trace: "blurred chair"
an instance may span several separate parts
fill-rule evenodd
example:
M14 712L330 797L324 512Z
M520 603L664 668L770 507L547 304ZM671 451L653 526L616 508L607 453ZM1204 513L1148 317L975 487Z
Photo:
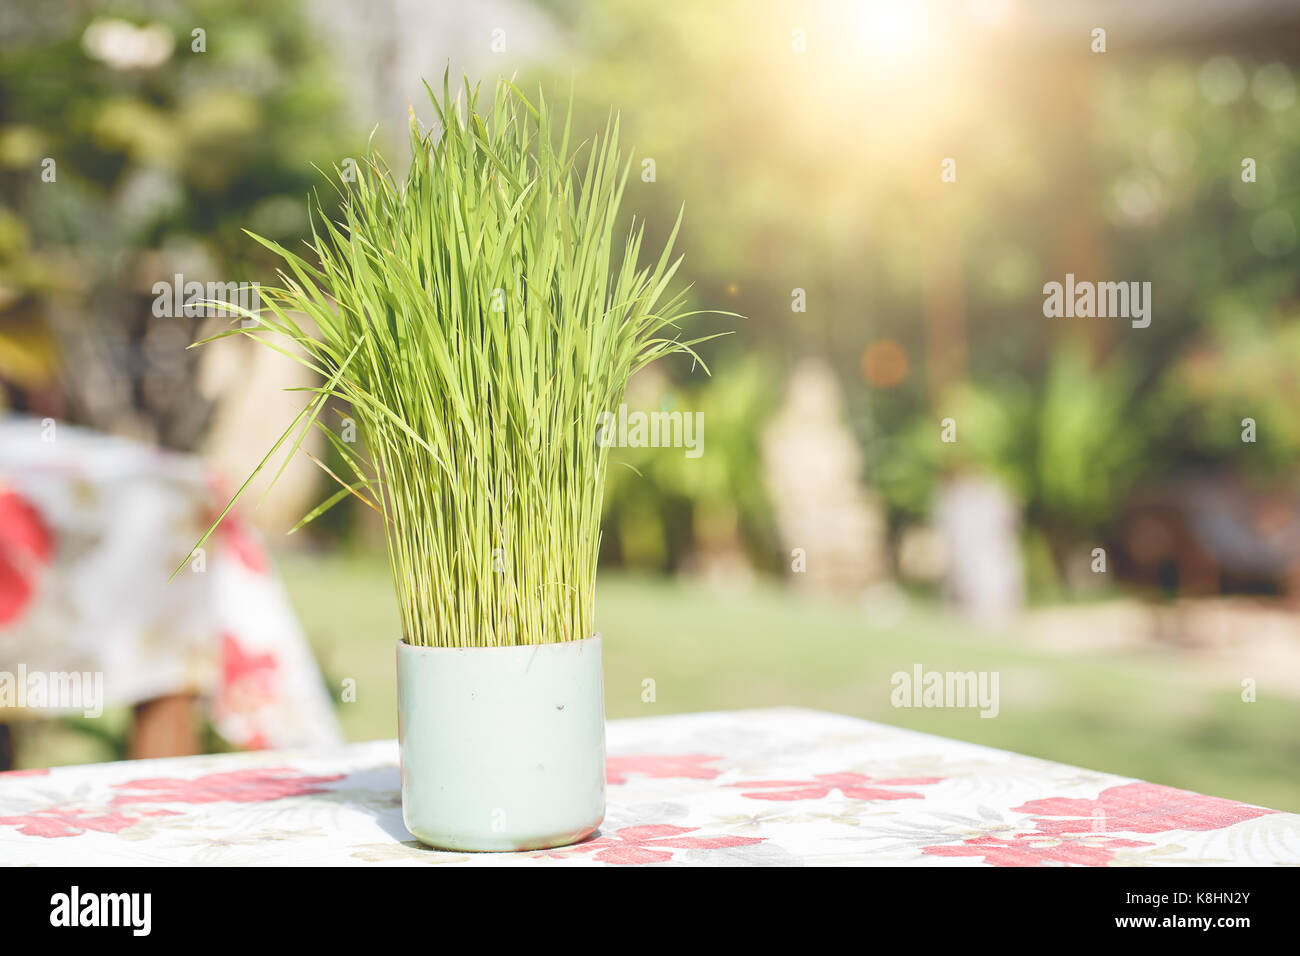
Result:
M1149 489L1132 497L1122 518L1123 574L1149 590L1177 591L1180 596L1206 596L1224 593L1270 594L1281 596L1294 606L1300 606L1300 497L1288 489L1275 487L1258 488L1233 475L1204 475L1167 481L1159 489Z
M198 553L184 559L226 503L216 478L199 459L47 420L17 417L0 421L0 723L12 730L29 720L123 706L134 708L128 756L149 757L194 753L199 749L197 704L204 708L217 735L240 749L329 745L343 739L330 699L300 627L257 534L232 512ZM66 691L72 674L86 675L79 700L59 698L48 689L60 685ZM21 674L38 691L19 701L12 692ZM4 695L4 675L9 675L11 701ZM0 739L0 759L13 742Z

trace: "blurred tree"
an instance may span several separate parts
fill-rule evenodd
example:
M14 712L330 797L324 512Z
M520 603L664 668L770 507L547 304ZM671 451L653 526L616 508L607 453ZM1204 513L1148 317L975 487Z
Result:
M676 385L656 368L641 374L629 385L628 409L699 415L702 425L700 455L691 458L680 448L623 447L611 449L606 498L604 553L630 566L663 570L680 567L698 568L735 557L765 571L779 567L776 532L762 468L761 430L780 400L773 362L760 355L730 355L721 360L713 379L695 378L690 384Z
M1227 56L1148 30L1140 55L1093 55L1077 40L1080 4L1024 11L1022 21L986 22L965 6L823 2L792 7L777 0L680 5L614 0L596 6L566 0L544 3L567 26L579 66L553 79L574 94L590 128L616 103L634 153L627 202L661 234L686 201L683 246L702 302L744 312L739 345L769 354L780 377L789 354L821 353L839 369L871 481L884 489L898 523L928 512L936 478L960 459L1001 476L1055 552L1118 521L1131 490L1212 464L1294 484L1300 474L1300 435L1294 421L1300 283L1300 106L1285 44L1255 58L1239 50L1259 46L1260 36L1219 36ZM1083 280L1151 281L1154 321L1143 330L1116 319L1054 319L1043 316L1043 286L1070 271ZM951 413L961 420L960 450L938 444L938 420ZM1239 440L1244 417L1261 422L1257 445ZM795 289L804 290L806 312L791 307Z
M252 283L273 279L268 259L240 231L245 227L289 243L307 231L305 198L322 180L313 163L329 170L349 154L331 57L320 45L297 3L260 4L249 0L120 0L58 4L16 0L0 13L0 175L5 189L0 221L0 375L21 382L16 354L42 354L31 331L38 326L56 351L66 414L75 421L189 450L200 440L212 410L199 388L198 353L185 348L199 337L205 319L154 315L154 284L182 274L187 282Z

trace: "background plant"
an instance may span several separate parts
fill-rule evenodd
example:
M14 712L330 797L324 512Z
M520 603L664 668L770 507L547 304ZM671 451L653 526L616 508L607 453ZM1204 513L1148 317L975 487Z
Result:
M0 14L0 375L11 388L10 405L40 405L40 413L190 451L201 445L213 411L212 399L199 388L199 355L184 348L202 333L203 318L153 316L153 284L181 272L189 279L252 282L273 276L274 258L239 233L245 225L279 241L294 241L308 230L303 197L318 180L312 164L330 166L354 152L333 60L299 0L266 6L243 0L121 0L52 4L39 0L12 0ZM42 162L55 160L56 181L42 182ZM204 50L193 50L195 27L205 29Z
M1120 518L1126 492L1204 467L1245 469L1294 487L1300 437L1280 407L1295 394L1289 362L1298 317L1300 228L1300 112L1294 52L1237 23L1238 36L1195 46L1168 39L1128 56L1080 54L1072 33L1038 21L1007 48L972 24L945 46L943 32L961 21L956 9L927 19L910 48L891 57L872 33L897 9L923 19L927 4L826 3L803 6L797 18L778 0L697 5L688 12L642 0L609 0L595 8L569 0L546 0L590 53L577 72L579 108L600 109L590 90L625 103L625 128L657 166L657 182L633 182L628 198L656 236L673 224L660 206L663 193L684 197L693 215L683 234L702 293L753 317L740 331L744 347L784 362L787 354L823 355L840 373L852 424L863 443L866 481L886 488L894 523L929 513L935 436L947 392L978 391L968 404L981 426L963 420L961 443L983 442L978 456L1027 499L1030 523L1049 522L1052 536L1079 536ZM1096 279L1151 279L1157 311L1148 330L1057 322L1042 317L1042 284L1069 271ZM900 381L882 387L865 380L863 352L882 340L898 344L909 360ZM1270 425L1243 456L1240 419L1250 412ZM943 157L958 158L957 181L939 181ZM1259 163L1258 182L1241 181L1244 156ZM1128 404L1118 418L1106 391L1114 383ZM791 28L806 31L808 52L791 52ZM789 307L795 286L807 290L807 313ZM1072 411L1066 380L1087 391ZM1035 405L1050 400L1051 434ZM1073 356L1080 333L1089 339L1087 357ZM725 371L715 351L705 351L718 373ZM1005 446L1005 427L1022 430ZM1084 469L1103 480L1088 487Z
M717 357L710 378L679 385L652 371L652 381L634 380L627 399L629 408L699 414L704 425L704 451L698 458L688 458L679 449L613 448L605 515L606 535L602 558L625 567L660 571L689 567L704 550L733 548L756 569L778 571L780 558L771 497L765 483L762 456L762 429L779 404L780 393L773 385L782 379L778 364L762 353L731 351Z

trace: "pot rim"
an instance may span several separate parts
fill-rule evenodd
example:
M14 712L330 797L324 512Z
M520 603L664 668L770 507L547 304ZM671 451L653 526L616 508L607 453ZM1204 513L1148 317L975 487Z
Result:
M430 653L461 654L469 652L514 651L516 652L533 651L550 648L559 648L586 645L599 646L602 635L598 630L593 636L583 639L534 644L507 645L488 647L444 647L413 645L400 638L396 641L398 653Z

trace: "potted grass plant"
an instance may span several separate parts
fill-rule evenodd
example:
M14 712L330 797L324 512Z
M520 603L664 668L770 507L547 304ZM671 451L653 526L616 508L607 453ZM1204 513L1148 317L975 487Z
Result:
M587 143L571 146L571 110L557 111L502 81L485 109L468 81L454 99L445 76L441 97L429 90L438 124L424 131L411 115L409 172L399 177L376 155L368 158L351 182L340 173L341 215L333 222L316 207L306 256L253 236L283 259L280 288L263 289L258 312L230 307L244 322L220 335L243 334L296 358L320 376L308 402L230 503L278 453L287 461L313 427L322 430L344 466L327 470L339 486L301 525L349 496L382 515L402 628L397 650L403 812L408 829L425 844L454 850L510 850L563 846L594 832L604 815L604 727L601 637L595 629L594 591L609 440L597 434L601 413L617 408L632 373L667 354L690 353L703 338L682 338L686 291L669 289L680 261L671 255L677 227L653 261L641 265L643 227L618 220L629 167L619 156L617 118ZM344 430L323 415L330 400L346 402L359 440L346 442Z

